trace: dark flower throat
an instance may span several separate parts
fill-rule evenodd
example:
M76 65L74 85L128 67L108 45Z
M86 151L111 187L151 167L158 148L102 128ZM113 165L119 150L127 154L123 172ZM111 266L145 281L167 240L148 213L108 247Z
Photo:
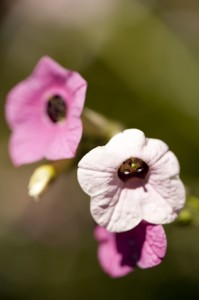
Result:
M118 170L118 176L121 180L125 182L131 178L135 177L140 178L145 178L145 177L148 172L149 168L148 166L143 160L136 158L131 157L123 162L120 166Z
M66 104L64 100L61 96L57 95L54 95L48 100L47 105L47 113L50 119L53 123L56 123L62 121L66 118L67 109Z

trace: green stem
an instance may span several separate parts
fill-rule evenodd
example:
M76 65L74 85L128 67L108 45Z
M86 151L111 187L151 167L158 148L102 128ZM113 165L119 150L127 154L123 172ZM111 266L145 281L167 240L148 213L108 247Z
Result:
M111 120L100 114L88 108L85 108L83 112L82 116L84 131L84 135L89 136L93 136L98 137L105 138L108 140L114 135L124 130L124 126L119 122L112 120Z

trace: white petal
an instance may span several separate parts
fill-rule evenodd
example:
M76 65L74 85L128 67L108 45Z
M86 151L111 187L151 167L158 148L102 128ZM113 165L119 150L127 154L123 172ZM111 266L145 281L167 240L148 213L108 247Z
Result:
M163 180L156 180L155 184L151 183L151 184L156 191L172 208L175 212L179 212L183 207L185 203L186 195L184 186L182 182L179 178L178 176Z
M93 149L84 156L80 161L78 165L79 169L86 169L96 171L111 173L115 173L115 169L116 171L120 165L120 159L118 163L118 157L115 153L111 153L104 147L106 146L100 146Z
M112 189L112 187L118 187L122 184L121 180L117 177L117 172L113 173L104 172L98 171L94 171L92 170L79 168L77 172L78 180L80 185L85 192L89 195L93 197L94 196L102 193Z
M89 152L89 153L85 155L79 163L79 167L77 173L79 183L82 188L88 195L93 196L97 195L110 189L115 186L117 187L121 185L122 181L118 178L117 171L119 167L118 162L117 156L111 154L103 147L97 147Z
M149 184L145 184L145 194L141 200L141 204L142 214L144 220L150 223L157 224L162 224L171 223L177 217L177 213L176 212L159 193L157 193L155 189Z
M150 176L150 180L155 183L158 179L160 180L164 180L162 179L173 177L179 174L180 169L178 160L177 159L173 152L169 151L163 155L160 159L151 166L150 170L151 174Z
M142 154L143 148L146 142L146 140L145 136L143 132L137 129L129 129L127 130L126 130L121 133L117 134L113 137L111 139L105 146L105 148L109 151L113 153L115 153L121 158L121 162L131 157L137 157L139 158Z
M141 220L140 201L140 196L142 193L142 187L141 187L134 190L126 188L116 188L114 191L112 188L112 192L109 191L91 198L91 213L96 222L100 225L104 227L108 230L112 232L121 232L129 230L133 228L139 224Z
M158 139L147 138L146 141L147 141L140 158L144 160L149 166L150 167L154 165L154 163L158 161L168 150L168 145L162 141Z
M121 194L121 189L117 187L111 189L106 192L102 193L91 198L90 208L92 216L97 223L103 227L107 228L109 222L112 217L113 211L114 213L115 206L119 200L120 192Z

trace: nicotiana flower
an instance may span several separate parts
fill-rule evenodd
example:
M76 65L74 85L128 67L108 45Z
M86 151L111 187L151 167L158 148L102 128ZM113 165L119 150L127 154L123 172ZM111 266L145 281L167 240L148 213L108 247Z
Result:
M82 124L80 117L84 104L87 85L86 81L77 72L65 69L60 65L49 57L43 56L38 63L33 72L29 77L15 86L8 94L6 105L6 117L12 132L9 148L11 157L15 165L30 163L45 158L51 160L55 160L74 157L82 135Z
M166 253L167 242L165 233L163 227L160 225L153 225L146 222L141 222L138 226L131 230L126 232L116 233L109 232L105 228L98 226L95 229L95 237L99 243L98 250L98 257L100 264L105 272L109 274L112 277L119 277L124 276L133 271L137 267L144 269L148 268L153 267L161 263Z
M146 138L143 132L137 129L129 129L117 134L104 146L95 148L85 155L79 163L78 176L79 183L84 191L91 196L91 213L96 222L110 231L115 232L121 232L129 230L133 228L143 220L155 224L163 224L172 222L177 216L185 201L185 189L179 177L179 164L175 155L170 151L165 143L158 139Z

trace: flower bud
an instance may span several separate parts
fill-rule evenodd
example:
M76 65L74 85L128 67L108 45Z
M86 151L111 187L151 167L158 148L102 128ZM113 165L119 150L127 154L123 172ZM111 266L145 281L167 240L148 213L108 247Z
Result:
M185 226L190 224L193 220L192 215L190 211L188 209L184 208L179 214L177 220L177 224Z
M53 165L47 164L39 167L34 171L30 179L28 187L28 192L29 196L33 197L35 201L39 201L40 199L40 197L49 186L54 180L56 176L56 171Z

